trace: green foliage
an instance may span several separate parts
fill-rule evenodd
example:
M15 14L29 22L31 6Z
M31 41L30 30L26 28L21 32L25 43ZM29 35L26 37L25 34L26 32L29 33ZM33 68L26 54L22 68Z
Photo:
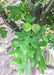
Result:
M33 18L31 14L26 14L23 20L22 18L22 21L26 23L28 22L29 23L35 22L33 21L37 18L34 17Z
M10 21L12 19L17 20L22 19L20 18L24 17L25 13L24 15L25 12L17 6L8 6L7 9L11 11L8 13Z
M50 31L47 35L46 37L45 33L46 35L46 30L48 32L46 29L48 27L50 27L51 30L54 30L54 22L53 24L54 20L54 15L52 15L48 16L43 25L44 26L42 26L38 24L34 24L34 22L36 18L35 16L33 17L31 13L31 9L35 7L35 8L40 4L47 3L50 1L48 0L46 0L42 2L42 0L36 0L34 4L29 5L28 2L28 0L23 1L23 2L20 0L22 2L15 4L17 5L9 6L7 7L7 11L8 11L7 15L8 17L8 21L13 20L13 21L17 21L20 20L24 22L25 23L20 24L21 29L20 30L19 32L15 32L15 35L19 37L17 38L15 38L11 41L12 51L9 52L9 56L12 56L10 57L14 56L13 61L12 59L12 64L15 65L16 65L16 69L20 70L19 71L18 73L19 75L25 71L28 73L30 72L30 67L28 61L29 60L34 67L38 66L39 70L43 71L41 72L44 73L44 69L46 69L46 66L44 57L42 55L43 49L41 48L47 46L48 42L51 49L53 47L54 49L54 33L50 33ZM6 37L7 31L5 31L5 28L1 27L3 28L0 28L0 35L4 38L5 35ZM3 4L4 3L2 0L0 4ZM0 10L3 11L3 10L0 6ZM13 30L14 31L16 28L13 29ZM7 0L3 0L6 1L7 3Z
M52 15L48 16L44 24L45 25L48 27L50 27L50 30L54 30L54 14L50 14Z
M43 0L36 0L34 6L34 8L38 6L41 2Z
M13 6L9 6L8 5L7 10L10 10L8 14L9 15L9 19L18 20L22 19L25 15L25 13L28 13L28 8L24 3L24 2L20 3L19 5Z
M28 4L26 4L23 2L22 2L18 5L13 6L9 6L8 5L7 10L9 10L8 14L7 14L9 18L9 20L13 19L14 21L21 20L26 23L29 22L27 23L32 23L35 19L35 17L32 17L31 12L30 14L31 7L28 6Z
M1 27L0 30L0 36L3 38L7 36L6 33L7 35L7 31L5 29L7 28Z
M28 58L33 65L33 66L37 66L39 64L38 68L39 67L39 69L41 69L42 73L44 72L44 69L46 69L46 64L45 64L45 61L42 55L43 50L40 48L46 46L47 44L46 40L41 37L42 34L42 31L40 30L41 33L40 33L40 35L39 35L39 32L36 34L36 33L34 33L33 31L30 31L30 32L26 32L24 30L19 32L16 32L15 35L19 37L12 40L11 46L12 46L13 50L9 53L10 56L16 56L13 58L13 60L12 60L12 64L19 65L19 67L18 66L16 66L19 69L19 73L21 73L22 72L23 73L24 71L25 70L27 73L30 72L30 69L25 69L25 67L22 66L21 68L21 65L26 65L29 68L29 65L27 65L28 64ZM41 39L43 39L41 40ZM38 63L38 62L40 62ZM44 64L42 65L42 64ZM45 33L45 32L44 32ZM39 38L38 38L39 37ZM42 66L42 67L41 67Z
M4 11L3 10L0 6L0 11Z
M50 30L54 31L54 14L50 14L52 15L48 16L44 23L44 25L47 25L45 26L50 28ZM52 46L54 50L54 33L49 32L47 36L48 38L49 47L52 48ZM53 12L52 11L52 13L53 13ZM48 32L48 31L47 30L47 32Z
M45 61L43 56L41 54L40 58L39 69L41 69L41 70L44 75L44 69L46 69L46 66Z

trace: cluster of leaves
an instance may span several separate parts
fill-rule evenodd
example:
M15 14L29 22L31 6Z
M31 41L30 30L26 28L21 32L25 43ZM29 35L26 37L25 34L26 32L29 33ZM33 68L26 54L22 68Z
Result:
M4 11L3 10L0 5L0 11Z
M6 33L7 35L7 31L5 29L7 28L1 27L0 30L0 36L3 38L7 36Z
M9 54L11 56L15 56L12 61L12 64L16 65L16 68L20 70L19 71L18 73L20 74L24 72L24 69L28 74L30 71L30 67L28 62L28 58L29 59L33 66L37 66L37 64L40 70L41 68L42 73L44 73L44 69L46 69L46 66L44 58L42 55L43 49L42 51L41 47L45 47L47 44L47 37L45 36L45 32L46 30L44 25L43 27L41 27L40 31L39 31L36 33L32 31L27 31L29 32L23 31L25 30L18 32L16 32L15 35L19 37L18 38L14 38L12 41L11 45L13 49ZM42 38L42 36L43 36L43 37Z
M35 17L32 17L32 16L29 11L30 10L30 6L29 8L28 4L26 4L23 2L21 2L18 6L18 4L14 6L9 6L8 5L7 10L9 10L8 14L9 20L13 19L14 21L21 20L24 22L27 22L32 23L35 19ZM30 19L31 19L31 20L30 21Z
M54 50L54 32L53 34L54 30L54 12L51 12L53 13L49 16L47 18L44 23L45 26L46 24L47 29L49 26L49 29L50 27L49 32L47 36L49 41L48 40L49 46L51 49L53 47ZM53 8L53 10L54 10L54 9ZM48 31L47 30L47 32L48 32ZM50 31L51 31L51 32L50 33Z
M54 14L50 14L52 15L48 16L44 24L45 25L48 27L50 27L50 30L54 30Z
M0 39L2 37L3 38L7 36L7 32L5 27L1 27L1 23L0 26ZM8 2L8 0L0 0L0 11L3 11L3 8L1 6L5 3L3 2ZM0 15L1 15L1 14L0 13Z

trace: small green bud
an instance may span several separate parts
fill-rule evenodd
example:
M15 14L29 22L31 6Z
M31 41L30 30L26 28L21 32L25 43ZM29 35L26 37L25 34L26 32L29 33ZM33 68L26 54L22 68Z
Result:
M31 25L29 23L25 23L24 26L24 30L27 32L31 30Z
M32 29L34 32L38 32L40 29L40 25L36 24L35 23L32 27Z

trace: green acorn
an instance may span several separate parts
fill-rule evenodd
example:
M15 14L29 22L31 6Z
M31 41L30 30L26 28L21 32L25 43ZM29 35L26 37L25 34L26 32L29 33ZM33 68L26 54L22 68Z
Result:
M29 23L25 23L24 26L24 30L27 32L31 30L31 25Z
M40 25L36 24L34 24L33 26L32 24L32 29L34 32L38 32L40 29Z

